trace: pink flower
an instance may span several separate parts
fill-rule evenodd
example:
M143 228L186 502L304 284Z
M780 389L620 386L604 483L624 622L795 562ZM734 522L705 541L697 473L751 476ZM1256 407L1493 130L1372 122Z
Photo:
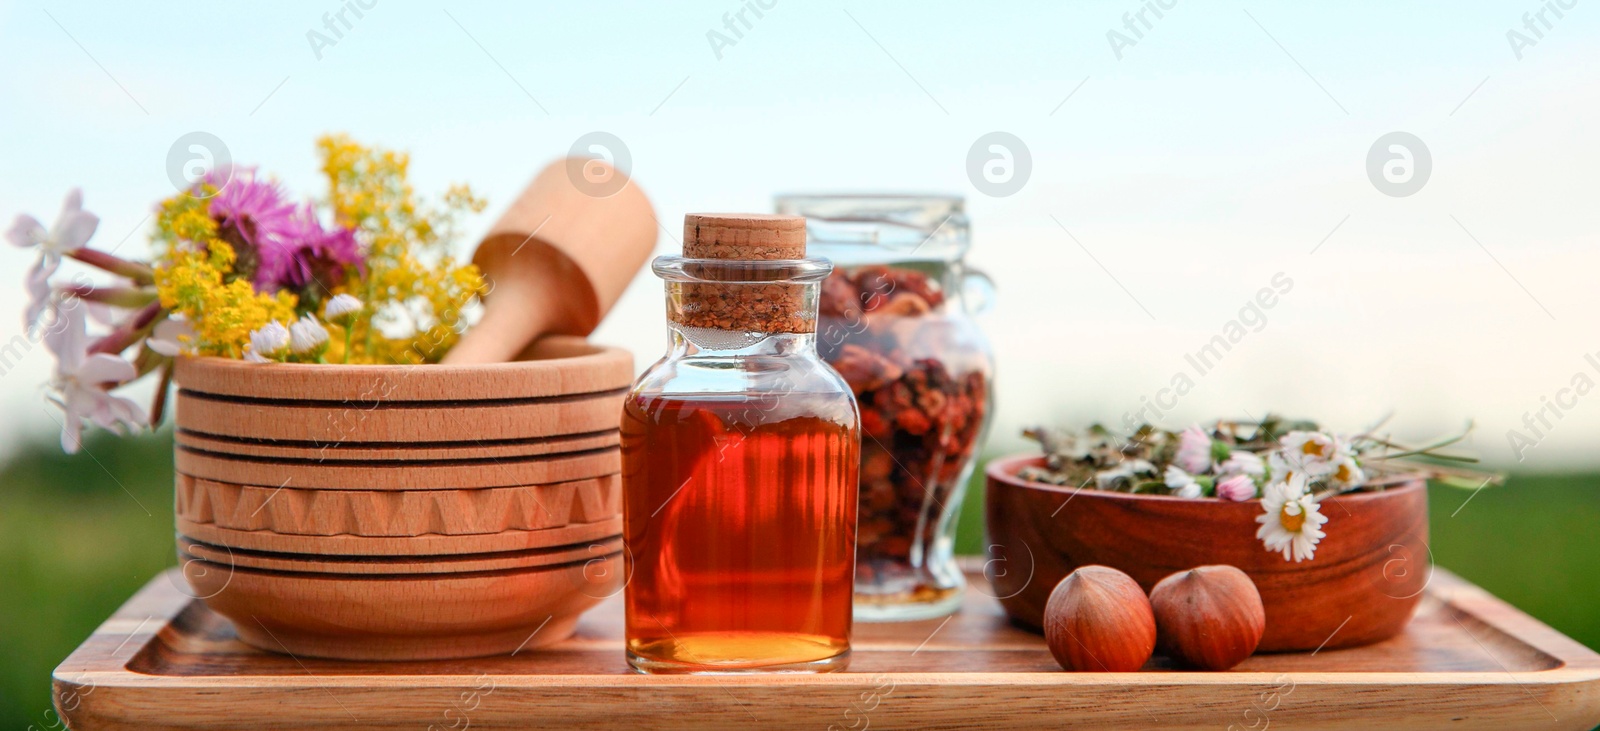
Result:
M36 327L49 306L52 293L49 280L59 266L62 258L72 254L85 246L96 230L99 220L96 215L82 209L82 191L75 188L68 193L55 224L49 229L32 216L19 214L6 234L7 241L20 248L38 248L40 256L26 277L26 288L31 300L25 314L25 324L29 329Z
M218 223L218 237L233 245L237 257L234 271L250 276L258 291L269 293L276 291L268 262L275 257L271 252L279 248L293 226L294 205L287 201L276 183L258 178L254 168L233 168L219 190L209 201L208 212ZM208 175L206 182L215 185L219 182Z
M136 378L138 373L133 364L115 356L103 353L89 354L83 308L70 308L63 311L64 320L46 334L46 345L57 358L56 370L51 385L54 392L50 398L63 409L62 447L67 453L76 453L81 447L83 426L86 419L114 433L140 429L147 421L144 412L134 401L108 393L109 388Z
M1264 463L1259 455L1239 449L1235 449L1226 460L1217 466L1218 474L1241 474L1255 476L1263 476L1266 471Z
M1185 471L1191 474L1204 474L1209 468L1212 461L1212 439L1198 425L1187 428L1180 436L1179 448L1173 461Z
M352 230L340 227L325 229L318 220L314 207L308 203L295 211L287 228L278 239L267 242L261 250L262 260L254 281L259 289L274 291L279 288L302 289L317 281L329 289L343 280L348 267L361 265L361 254Z
M269 241L282 235L291 229L294 205L284 199L283 193L275 182L259 179L254 168L235 168L227 182L209 202L208 212L218 223L220 237L234 244L242 243L258 249Z
M1247 475L1240 474L1222 480L1216 484L1216 493L1217 497L1227 500L1242 502L1253 499L1256 494L1256 487L1252 478Z
M210 201L208 211L218 223L219 236L235 246L238 257L236 271L248 274L258 291L271 294L283 289L302 290L318 282L326 289L342 281L348 267L361 265L361 254L352 230L341 227L327 229L318 221L314 207L309 202L299 207L288 201L276 183L258 178L254 168L236 168L217 180L207 177L208 182L222 187Z

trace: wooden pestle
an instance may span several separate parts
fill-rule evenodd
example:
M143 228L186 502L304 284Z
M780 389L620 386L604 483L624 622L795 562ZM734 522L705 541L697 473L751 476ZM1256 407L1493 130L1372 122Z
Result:
M513 361L540 336L554 334L585 336L592 332L651 254L657 238L657 223L651 203L636 183L602 160L567 157L544 168L503 214L480 243L472 260L482 269L490 285L483 318L443 358L446 364L477 364Z

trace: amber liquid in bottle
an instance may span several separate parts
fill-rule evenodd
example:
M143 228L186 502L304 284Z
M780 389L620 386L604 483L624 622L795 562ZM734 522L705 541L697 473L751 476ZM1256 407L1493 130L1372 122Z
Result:
M631 572L627 597L627 650L633 666L653 672L819 671L841 669L848 658L854 566L859 438L853 402L845 394L789 394L752 400L736 394L633 396L625 406L622 427L626 538Z

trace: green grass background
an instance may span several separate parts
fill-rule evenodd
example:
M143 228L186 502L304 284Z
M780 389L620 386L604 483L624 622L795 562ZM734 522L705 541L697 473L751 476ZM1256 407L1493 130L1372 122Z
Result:
M48 679L53 668L130 594L166 567L174 565L170 435L160 434L133 439L95 438L84 455L65 457L53 443L30 444L0 470L0 729L53 728ZM1600 648L1600 532L1600 474L1515 475L1502 487L1483 490L1468 501L1469 491L1436 487L1431 492L1433 551L1436 561L1591 647ZM958 548L963 553L982 553L982 478L975 477L961 518Z

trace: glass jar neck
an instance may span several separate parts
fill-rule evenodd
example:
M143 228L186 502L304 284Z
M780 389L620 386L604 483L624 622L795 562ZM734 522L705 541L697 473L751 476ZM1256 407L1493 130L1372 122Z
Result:
M844 267L878 263L956 262L963 258L970 245L970 226L961 197L948 195L886 194L863 195L795 194L777 196L774 207L782 214L806 216L809 250L815 255L825 257Z

